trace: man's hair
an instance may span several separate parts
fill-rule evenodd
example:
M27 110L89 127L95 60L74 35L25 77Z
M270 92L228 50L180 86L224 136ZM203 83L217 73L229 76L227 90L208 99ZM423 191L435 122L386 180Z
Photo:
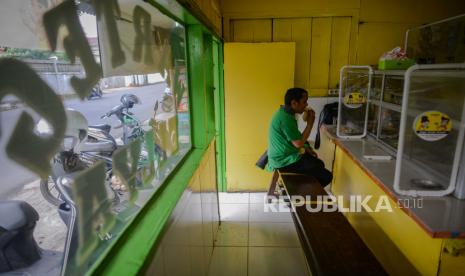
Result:
M288 89L285 95L284 101L286 106L290 106L293 99L294 100L298 102L304 95L308 95L308 93L305 89L301 88L292 88Z

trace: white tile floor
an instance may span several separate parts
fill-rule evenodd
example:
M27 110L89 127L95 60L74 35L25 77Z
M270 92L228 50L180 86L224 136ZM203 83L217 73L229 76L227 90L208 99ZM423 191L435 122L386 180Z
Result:
M251 276L272 275L310 275L291 215L288 209L284 208L285 212L274 213L264 211L265 193L219 193L221 226L217 238L209 270L209 276L224 275L247 275ZM277 207L276 204L270 207Z

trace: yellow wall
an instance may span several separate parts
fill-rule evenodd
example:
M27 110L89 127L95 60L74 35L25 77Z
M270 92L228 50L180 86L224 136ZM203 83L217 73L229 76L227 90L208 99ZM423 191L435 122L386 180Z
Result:
M221 0L224 36L226 41L246 42L267 41L296 41L296 62L295 85L309 89L310 96L325 96L328 88L335 88L338 81L338 72L342 64L376 64L380 56L386 51L398 46L403 46L405 32L408 28L459 14L465 13L465 5L463 0L448 0L444 1L434 0L329 0L325 1L313 0ZM308 24L303 23L306 19ZM284 35L279 33L285 31Z
M210 262L212 257L214 244L219 226L219 216L218 199L216 185L215 154L215 142L213 141L209 146L196 171L190 180L188 186L179 200L167 224L163 235L155 250L153 258L149 261L148 268L143 275L207 275Z
M224 50L225 106L225 130L226 152L226 178L228 191L263 191L267 189L271 179L271 174L263 171L254 166L255 162L267 148L268 127L273 114L284 101L284 93L292 85L294 76L295 43L225 43Z

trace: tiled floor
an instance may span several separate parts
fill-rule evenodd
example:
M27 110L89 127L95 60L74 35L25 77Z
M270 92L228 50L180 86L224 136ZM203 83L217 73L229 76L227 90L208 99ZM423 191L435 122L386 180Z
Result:
M305 257L300 244L290 212L284 205L276 203L269 205L264 204L265 193L219 193L221 225L217 238L209 270L209 276L224 275L247 275L251 276L272 275L309 275ZM265 206L270 210L279 210L282 212L265 212Z

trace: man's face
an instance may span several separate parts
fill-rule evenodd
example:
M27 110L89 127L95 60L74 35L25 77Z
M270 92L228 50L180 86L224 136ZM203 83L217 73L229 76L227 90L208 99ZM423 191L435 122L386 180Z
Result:
M292 100L291 103L292 110L296 113L301 114L302 114L305 109L306 108L308 104L307 105L308 96L307 94L303 94L303 95L299 101Z

